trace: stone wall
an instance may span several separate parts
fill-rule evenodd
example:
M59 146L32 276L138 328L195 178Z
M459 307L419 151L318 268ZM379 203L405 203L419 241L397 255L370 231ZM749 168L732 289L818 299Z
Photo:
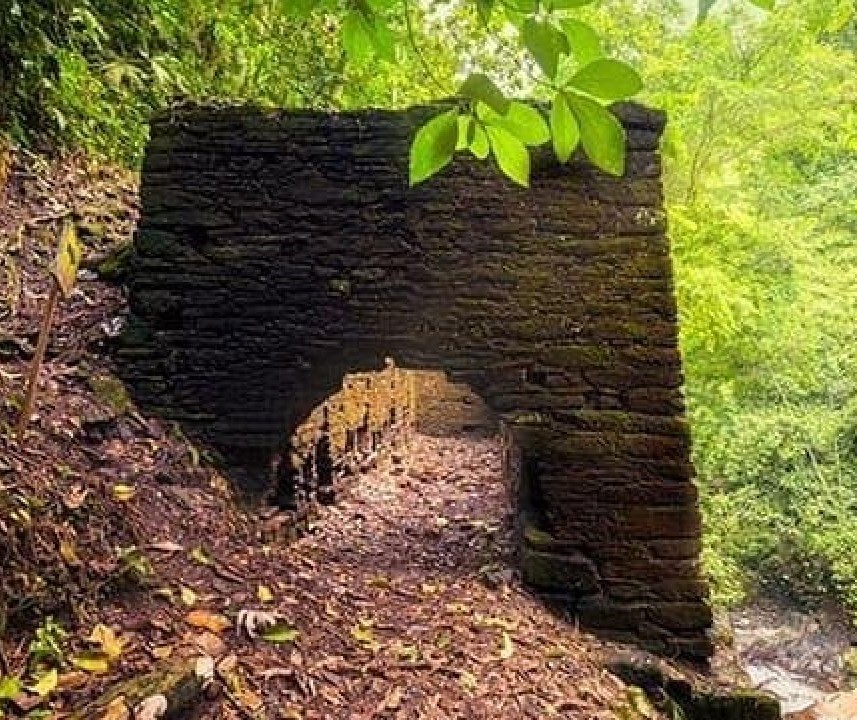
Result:
M125 376L143 406L180 421L185 431L220 454L244 489L260 493L272 484L272 465L293 450L285 440L351 373L383 369L389 356L402 368L438 369L477 392L501 421L506 447L506 471L519 525L521 568L527 581L574 610L586 624L668 653L707 657L710 616L698 567L701 529L681 393L682 380L670 259L664 226L658 146L664 120L658 113L630 105L618 108L629 136L626 178L608 178L580 159L559 168L546 152L535 160L531 189L513 186L488 165L461 160L427 184L408 189L406 169L409 138L431 110L334 114L193 108L174 109L154 119L143 172L142 217L130 290L131 321L119 356ZM279 498L288 503L294 477L279 471Z
M453 437L463 435L471 435L488 437L497 434L499 429L498 419L481 397L465 383L452 382L443 371L433 370L417 370L411 372L414 391L414 423L416 430L423 434L440 437Z

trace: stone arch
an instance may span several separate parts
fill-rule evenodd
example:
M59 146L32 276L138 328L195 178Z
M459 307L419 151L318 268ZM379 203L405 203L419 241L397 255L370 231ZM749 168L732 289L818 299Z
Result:
M143 169L142 212L130 293L131 318L119 357L131 388L146 407L180 421L187 432L216 450L245 490L260 491L269 485L271 462L281 438L335 390L351 371L384 367L387 356L404 368L436 368L473 387L501 418L506 446L506 475L518 519L522 573L529 583L574 609L586 624L665 652L700 658L710 655L710 615L698 566L701 531L682 398L675 301L662 205L658 148L664 118L635 104L617 108L629 136L628 171L621 180L602 175L581 159L561 168L544 153L535 159L531 189L515 188L487 165L460 160L425 186L406 187L408 138L431 110L334 114L183 107L155 119Z

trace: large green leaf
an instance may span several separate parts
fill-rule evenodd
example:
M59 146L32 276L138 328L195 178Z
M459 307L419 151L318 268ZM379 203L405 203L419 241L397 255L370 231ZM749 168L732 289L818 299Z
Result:
M576 19L569 19L562 22L564 32L571 51L580 65L586 65L603 55L601 40L597 32L588 24Z
M527 145L536 146L543 144L550 139L550 130L542 114L536 109L519 101L511 101L507 112L504 116L498 114L482 103L477 103L477 115L486 125L500 127L513 134L522 142Z
M642 81L637 72L629 65L621 61L609 58L599 58L590 63L577 72L569 84L576 89L587 93L606 101L614 101L635 95L642 87Z
M560 55L569 50L565 35L549 22L526 18L521 26L521 37L526 48L531 54L546 76L551 79L555 78L559 64Z
M580 131L576 120L569 107L568 102L563 93L558 93L554 99L551 107L550 122L554 150L559 162L566 163L570 158L580 141Z
M461 95L472 100L483 102L498 114L505 115L509 108L509 101L493 81L486 75L482 73L471 73L462 84L459 91Z
M588 157L596 166L609 173L619 176L624 175L625 165L625 130L614 115L596 101L585 96L573 94L568 96L569 105L579 125L582 145Z
M341 40L343 48L350 59L357 62L364 60L371 56L374 51L373 29L359 11L353 11L348 13L343 21L341 28Z
M435 174L450 162L455 151L458 135L458 110L449 110L433 118L423 125L417 132L410 148L409 181L412 186L421 182Z
M479 159L483 160L488 157L490 150L488 135L484 127L478 123L474 125L474 135L469 147L472 154Z
M502 172L515 182L525 187L529 187L530 159L526 146L514 135L501 127L489 126L486 129L492 151Z

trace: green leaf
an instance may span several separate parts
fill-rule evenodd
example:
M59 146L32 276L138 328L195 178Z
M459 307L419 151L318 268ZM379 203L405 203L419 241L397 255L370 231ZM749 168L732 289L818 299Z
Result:
M775 7L775 0L750 0L751 3L760 8L767 11L772 11Z
M504 4L506 8L518 13L528 14L536 12L538 8L538 0L504 0Z
M5 699L13 699L19 695L22 689L21 681L17 677L7 676L0 676L0 700Z
M558 93L554 99L551 109L550 122L554 151L560 163L567 163L580 141L580 130L577 122L569 107L566 99L563 93Z
M504 97L503 93L489 77L482 73L473 73L467 77L461 86L459 91L461 95L475 101L480 101L484 103L497 113L503 115L507 112L510 104L508 99Z
M526 48L532 55L538 65L549 79L555 78L559 64L560 55L568 52L569 48L564 34L548 22L535 20L531 18L526 18L521 27L521 37Z
M550 5L552 9L559 10L570 9L592 4L596 0L551 0Z
M569 19L562 22L564 33L571 51L580 65L586 65L603 55L600 37L594 29L586 23L575 19Z
M473 139L469 146L471 153L480 160L484 160L488 157L490 150L489 140L485 128L478 123L474 123L474 134Z
M592 95L606 101L614 101L635 95L642 87L642 81L637 72L629 65L621 61L609 58L600 58L587 65L577 72L570 82L574 88Z
M357 62L364 60L372 55L374 46L372 27L366 21L365 17L359 11L352 11L344 18L341 29L341 42L346 53L351 60Z
M267 641L272 643L279 644L294 642L299 635L299 631L284 622L280 621L272 625L263 631L260 636Z
M570 107L579 125L582 145L588 157L596 166L613 175L620 176L624 174L625 166L625 130L615 116L597 102L587 97L579 95L569 95L568 99Z
M511 101L507 114L500 116L482 103L477 104L477 116L487 125L500 127L511 133L528 146L536 146L546 143L550 138L550 131L547 123L541 113L536 109L520 101Z
M474 132L473 128L475 121L472 115L459 115L457 119L458 126L457 131L456 151L464 150L468 148Z
M515 182L525 187L529 187L530 159L526 146L514 135L501 127L489 126L486 129L492 151L502 172Z
M479 18L483 25L488 25L495 4L495 0L476 0L477 13Z
M435 174L450 162L455 151L458 137L458 110L449 110L431 119L418 130L410 147L409 181L411 186L418 184Z

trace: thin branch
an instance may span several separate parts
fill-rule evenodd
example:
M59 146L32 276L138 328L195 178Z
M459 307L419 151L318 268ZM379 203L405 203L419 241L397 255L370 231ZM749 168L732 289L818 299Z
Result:
M409 44L419 60L425 75L436 87L441 93L445 97L452 94L448 90L432 71L431 67L417 44L410 13L410 4L409 0L403 0L404 16Z

